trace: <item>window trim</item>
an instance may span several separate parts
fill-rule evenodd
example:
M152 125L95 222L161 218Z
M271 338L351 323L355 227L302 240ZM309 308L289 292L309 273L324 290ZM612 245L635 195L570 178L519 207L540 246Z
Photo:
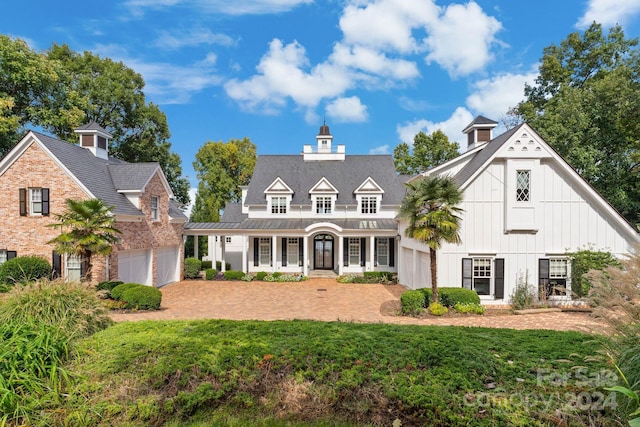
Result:
M348 254L348 262L347 266L361 266L361 238L357 237L348 237L348 249L347 247Z
M538 282L540 295L542 295L549 299L570 299L572 290L571 264L571 260L568 258L560 256L549 256L551 257L539 258ZM556 275L552 275L552 264L563 263L565 276ZM564 287L564 294L553 295L553 287L554 279L559 280L564 280L564 286L557 283L555 286ZM542 289L548 285L548 289ZM543 267L544 262L548 264ZM546 275L547 277L542 277Z
M321 195L319 196L315 196L314 201L314 210L316 215L330 215L334 213L334 204L335 198L330 195ZM322 209L320 209L320 202L322 202ZM327 213L327 203L328 205L328 211ZM322 210L322 212L319 211Z
M272 257L271 250L272 243L270 237L259 237L258 240L258 266L272 266L271 261ZM264 257L268 258L267 262L263 262Z
M389 238L376 238L375 260L376 266L387 267L389 266L390 256L390 243ZM386 250L386 254L381 255L381 249L383 246ZM386 257L385 263L380 262L380 257Z
M377 196L362 196L360 199L360 213L367 215L374 215L378 213L378 209L379 197Z
M151 196L150 208L151 218L152 221L159 221L159 197L157 196ZM154 203L155 201L155 205L154 207Z
M29 187L28 192L28 208L31 215L36 216L42 216L43 206L43 201L42 188L38 187ZM39 203L39 208L37 211L35 205ZM34 197L37 194L39 201Z
M284 196L270 196L270 206L271 214L279 215L288 214L288 197Z

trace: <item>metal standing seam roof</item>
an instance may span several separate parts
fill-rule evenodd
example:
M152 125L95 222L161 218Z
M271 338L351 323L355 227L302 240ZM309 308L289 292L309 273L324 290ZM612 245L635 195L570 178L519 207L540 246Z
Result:
M39 140L95 197L114 207L114 214L140 216L144 214L130 202L125 195L118 192L118 190L130 190L141 189L148 181L159 167L159 163L144 163L140 164L129 163L110 156L108 160L94 156L88 149L33 131L33 133ZM177 211L170 206L171 216L175 218L180 217ZM121 184L124 188L117 188ZM140 185L137 189L134 185ZM183 213L182 217L186 219Z
M293 205L310 206L311 202L309 191L324 177L338 190L336 205L347 205L356 206L356 201L354 191L370 177L384 190L382 205L400 205L405 194L404 178L396 173L392 157L388 155L347 155L344 160L316 161L304 161L303 155L264 155L258 157L245 201L245 205L267 205L267 199L264 192L277 178L282 179L294 192L291 203Z
M208 223L188 222L184 225L186 230L289 230L303 230L310 226L321 222L333 224L347 231L380 230L397 231L397 222L393 219L376 219L366 220L362 219L340 220L330 219L322 220L309 218L307 219L247 219L241 222L226 223L224 222Z

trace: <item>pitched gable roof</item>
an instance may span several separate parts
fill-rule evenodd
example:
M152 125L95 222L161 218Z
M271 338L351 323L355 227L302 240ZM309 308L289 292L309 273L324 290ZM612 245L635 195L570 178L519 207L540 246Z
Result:
M382 205L400 205L405 193L404 182L407 178L397 174L394 166L392 157L388 155L347 155L343 161L329 161L305 162L302 155L263 155L258 157L252 178L248 188L245 201L246 205L267 205L264 190L279 176L294 192L291 204L296 205L311 205L311 199L308 192L325 176L338 191L336 203L340 205L356 205L354 192L360 185L370 177L382 186L385 193L382 201Z

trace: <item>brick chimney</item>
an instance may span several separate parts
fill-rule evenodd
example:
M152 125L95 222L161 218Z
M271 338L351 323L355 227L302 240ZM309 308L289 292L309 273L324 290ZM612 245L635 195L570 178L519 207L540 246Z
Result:
M492 131L499 123L483 116L479 115L461 132L467 135L468 144L467 151L489 142L492 138Z
M81 126L74 130L75 133L79 134L79 144L81 147L89 149L95 156L107 160L108 158L108 150L109 140L113 137L109 133L98 124L93 121Z

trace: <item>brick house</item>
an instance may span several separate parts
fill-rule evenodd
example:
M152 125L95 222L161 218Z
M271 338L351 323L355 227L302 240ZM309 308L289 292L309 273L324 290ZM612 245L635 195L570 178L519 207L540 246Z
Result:
M81 141L76 145L33 131L28 132L21 140L0 162L0 263L16 256L38 255L50 260L55 272L60 276L75 279L83 275L84 264L76 258L55 253L48 242L60 232L46 226L56 221L54 214L64 212L66 199L84 199L97 198L114 207L117 228L121 231L120 240L113 248L112 254L108 257L96 256L93 261L93 280L116 279L157 286L181 280L183 268L183 228L187 219L178 206L164 173L158 163L129 163L109 156L108 151L110 135L96 123L90 123L75 130Z

